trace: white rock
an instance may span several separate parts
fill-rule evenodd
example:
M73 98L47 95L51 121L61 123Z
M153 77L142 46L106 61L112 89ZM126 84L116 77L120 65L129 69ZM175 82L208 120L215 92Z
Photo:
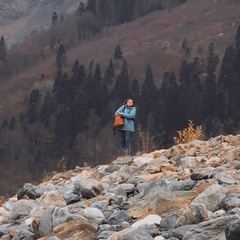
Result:
M138 228L140 226L147 224L147 225L151 225L155 224L159 225L162 219L159 215L149 214L151 215L146 216L144 219L137 221L136 222L132 224L132 227Z

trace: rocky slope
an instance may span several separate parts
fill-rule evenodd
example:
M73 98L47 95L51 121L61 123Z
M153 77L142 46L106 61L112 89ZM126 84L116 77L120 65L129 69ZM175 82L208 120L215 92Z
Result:
M9 45L18 42L22 40L32 31L37 31L45 27L50 25L52 21L52 15L54 11L60 16L65 16L75 11L78 7L81 1L77 0L50 0L52 1L44 0L6 0L0 1L0 35L4 35ZM86 0L82 1L86 3Z
M240 135L219 136L205 141L196 140L186 144L180 144L167 149L157 150L151 153L140 156L126 156L117 158L109 165L104 165L93 168L88 167L82 168L77 167L73 170L57 174L50 180L37 185L27 183L17 192L16 196L3 201L0 211L0 229L1 239L27 239L56 240L60 239L111 240L161 240L165 239L178 240L237 240L240 235L240 163L239 159L240 145Z

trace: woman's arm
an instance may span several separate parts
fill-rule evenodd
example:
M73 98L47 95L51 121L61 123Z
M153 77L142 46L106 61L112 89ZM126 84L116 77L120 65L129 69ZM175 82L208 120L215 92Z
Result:
M136 115L136 109L137 108L133 107L132 106L131 111L128 111L128 110L123 113L122 114L123 117L129 119L134 119Z
M124 108L124 105L123 105L119 108L118 108L114 115L116 117L118 114L123 112ZM122 115L123 115L124 114L122 114Z

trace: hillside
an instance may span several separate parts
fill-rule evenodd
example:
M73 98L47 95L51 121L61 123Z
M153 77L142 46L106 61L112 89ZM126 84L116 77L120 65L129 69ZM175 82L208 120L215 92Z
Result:
M234 39L237 27L240 23L239 13L238 15L239 4L237 1L227 0L209 1L205 0L194 0L181 5L179 7L152 13L135 21L118 26L105 28L93 40L81 43L80 46L67 52L67 66L66 70L70 69L76 59L87 67L90 61L94 59L95 64L99 62L103 73L112 55L117 44L121 46L124 58L128 61L130 77L135 77L141 82L144 77L147 65L151 64L153 70L155 83L160 86L164 71L174 72L178 76L180 66L183 60L191 61L196 57L202 57L206 62L207 49L210 42L213 41L215 45L217 53L221 60L225 50L229 45L234 44ZM33 87L39 86L39 78L42 73L46 74L46 81L43 87L51 85L55 72L55 57L53 56L31 70L27 70L5 83L1 83L0 95L1 109L1 113L0 117L14 115L15 111L10 106L15 106L20 111L22 108L22 102L29 93ZM191 56L186 56L181 46L185 37L191 51ZM11 29L11 25L4 25L5 28ZM116 67L121 67L117 63Z
M52 21L52 16L53 12L59 13L59 16L73 13L78 7L80 2L79 0L58 0L48 1L42 0L38 1L32 0L9 0L5 1L0 1L0 36L4 35L8 43L9 48L12 44L23 41L32 31L38 31L50 26ZM82 2L87 2L83 0Z
M57 173L51 179L47 179L39 184L25 183L12 198L1 198L1 216L0 223L1 239L36 239L45 240L49 239L96 240L165 240L169 239L188 240L239 240L240 209L239 200L240 189L239 182L240 165L239 154L240 135L224 135L204 141L197 140L184 144L176 145L168 149L163 149L139 156L129 157L120 157L113 160L111 164L101 165L94 168L88 167L77 167L71 170Z

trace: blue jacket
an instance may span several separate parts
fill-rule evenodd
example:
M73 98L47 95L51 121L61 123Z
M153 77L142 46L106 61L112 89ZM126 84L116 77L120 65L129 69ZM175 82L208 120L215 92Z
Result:
M129 107L126 105L122 105L121 107L117 109L114 116L117 116L119 112L120 112L124 113L122 115L124 119L124 124L123 126L118 128L118 130L123 131L129 131L134 132L134 121L136 113L136 107Z

